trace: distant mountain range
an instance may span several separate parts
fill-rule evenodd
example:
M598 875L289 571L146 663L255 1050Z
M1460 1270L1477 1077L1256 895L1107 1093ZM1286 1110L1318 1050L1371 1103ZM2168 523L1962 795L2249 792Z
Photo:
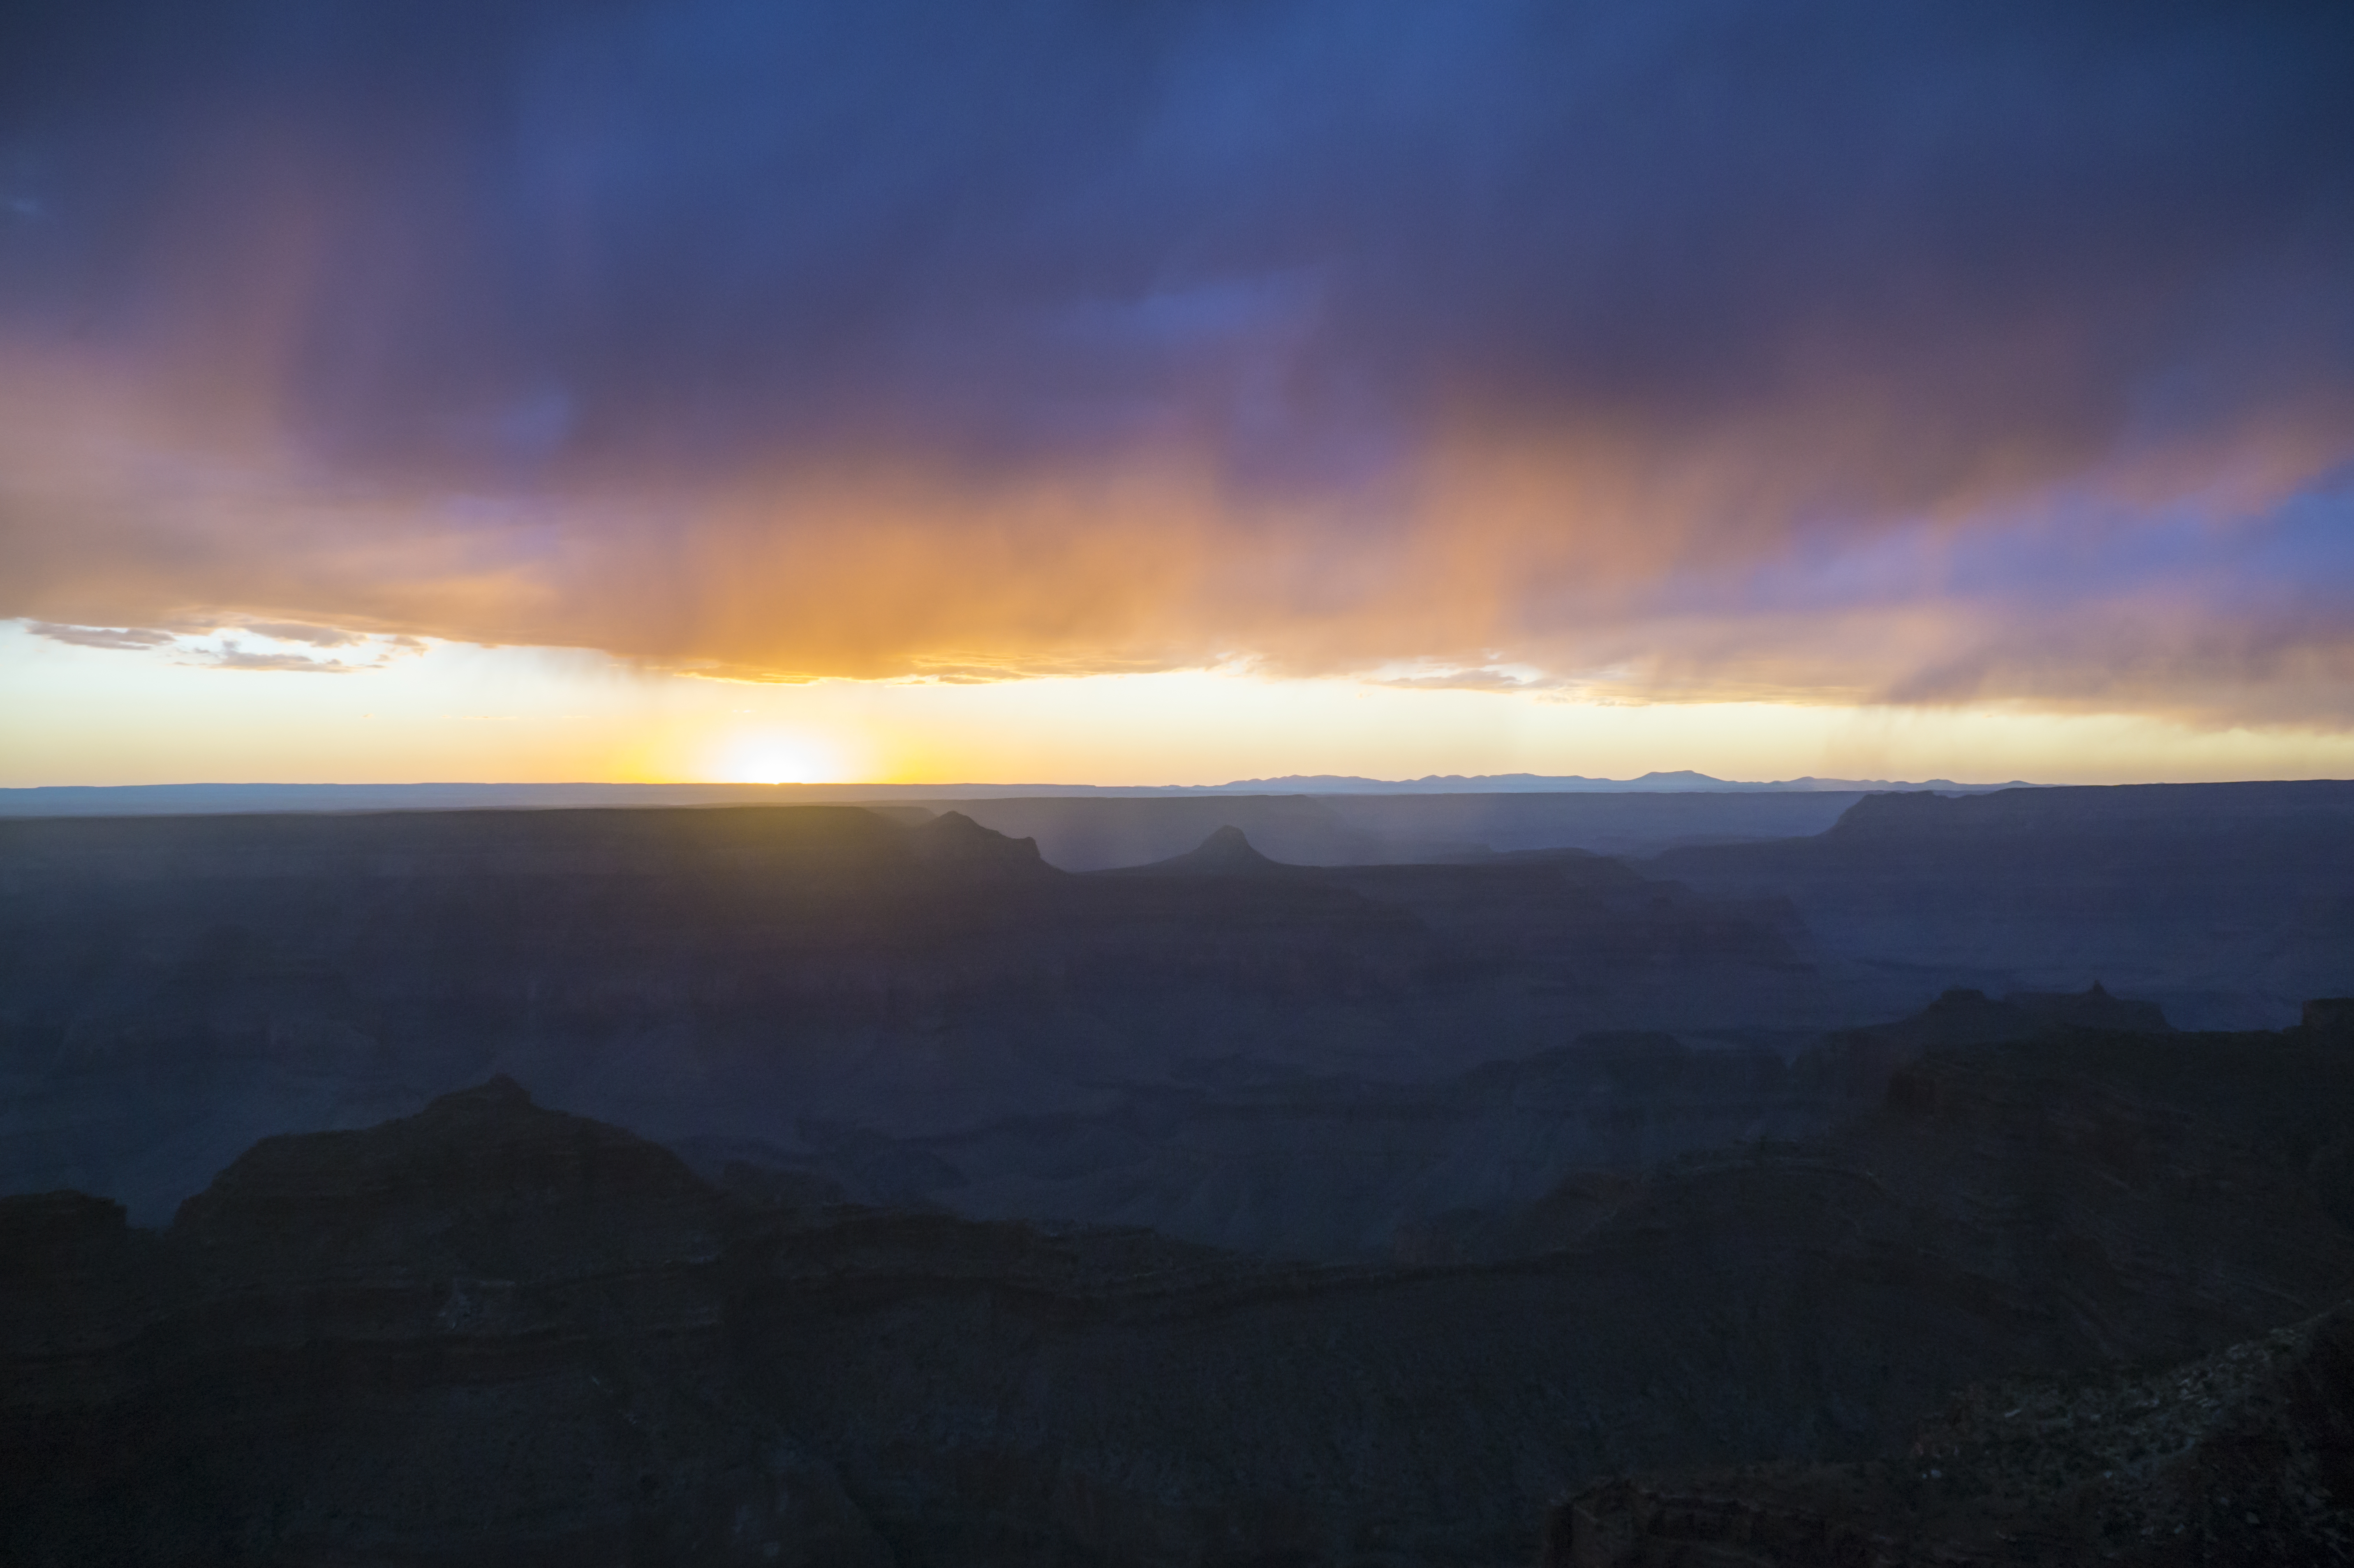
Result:
M1238 793L1380 794L1737 791L1749 792L1854 792L1904 789L1928 789L1949 793L1974 793L2031 786L2020 779L2002 783L1964 784L1943 779L1916 782L1806 777L1782 781L1738 781L1723 779L1691 770L1653 771L1626 781L1582 776L1549 776L1522 773L1479 776L1431 775L1412 780L1380 780L1347 776L1288 776L1198 788L1209 790Z
M1437 776L1396 781L1333 775L1290 776L1196 786L1108 786L1057 784L761 784L556 782L552 783L445 782L406 784L210 783L0 789L0 816L91 816L410 810L461 810L916 800L925 801L1101 797L1195 797L1206 795L1402 795L1594 793L1850 793L1904 789L1970 794L2025 786L2019 780L2005 784L1963 784L1942 779L1918 782L1804 778L1773 782L1732 781L1688 770L1651 772L1629 780L1522 773L1479 776Z

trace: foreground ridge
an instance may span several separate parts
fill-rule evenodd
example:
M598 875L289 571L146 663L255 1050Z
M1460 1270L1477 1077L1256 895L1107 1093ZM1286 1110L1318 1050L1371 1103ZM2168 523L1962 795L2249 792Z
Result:
M1948 1036L1893 1073L1881 1107L1819 1139L1719 1150L1543 1206L1489 1262L1330 1268L1259 1260L1129 1230L1064 1230L812 1200L740 1168L717 1183L624 1129L544 1107L499 1077L369 1129L265 1139L156 1233L128 1227L117 1205L72 1192L0 1200L0 1557L12 1563L612 1561L658 1563L1525 1563L1539 1552L1549 1499L1575 1495L1593 1527L1558 1550L1664 1550L1704 1513L1756 1545L1782 1526L1969 1552L1980 1508L1999 1530L2082 1504L2126 1532L2230 1525L2166 1499L2228 1495L2283 1531L2338 1507L2344 1303L2354 1292L2348 1110L2354 1059L2327 1003L2298 1031L2243 1036L2082 1029L1967 1044L2000 1009L1959 1000ZM1712 1475L1772 1459L1766 1479L1604 1483L1613 1474ZM2097 1496L2075 1478L2122 1461L2144 1467ZM2141 1457L2085 1433L2140 1420ZM2195 1362L2172 1382L2117 1368Z
M1973 1387L1922 1428L1903 1453L1865 1464L1829 1467L1767 1466L1683 1477L1614 1480L1588 1489L1552 1510L1543 1561L1550 1568L1619 1568L1694 1561L1912 1568L2100 1561L2140 1565L2354 1563L2354 1302L2205 1358L2163 1370Z

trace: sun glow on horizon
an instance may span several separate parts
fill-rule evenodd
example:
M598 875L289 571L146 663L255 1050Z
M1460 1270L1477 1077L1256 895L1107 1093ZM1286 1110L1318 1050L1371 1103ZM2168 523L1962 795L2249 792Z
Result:
M2293 727L2206 728L2147 715L2040 713L2012 705L1904 708L1753 702L1606 704L1553 700L1545 695L1203 670L967 683L828 681L763 685L679 677L579 650L494 649L435 641L408 656L337 673L305 673L288 659L265 668L228 668L172 649L70 646L0 621L0 785L250 782L594 781L783 784L1198 784L1323 773L1388 779L1524 772L1623 779L1684 768L1732 779L1829 778L2079 783L2354 776L2354 733Z
M698 770L703 781L771 785L850 782L853 770L846 768L841 747L818 736L803 731L763 727L729 733L720 737L709 766Z

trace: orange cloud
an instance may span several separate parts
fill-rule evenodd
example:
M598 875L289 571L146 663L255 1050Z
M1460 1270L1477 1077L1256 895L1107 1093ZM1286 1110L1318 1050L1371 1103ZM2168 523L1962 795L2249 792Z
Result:
M1246 663L1279 674L1365 673L1408 662L1407 681L1649 699L1937 703L1987 699L2285 722L2346 722L2349 631L2341 616L2264 614L2200 596L2196 559L2158 578L2105 585L2097 545L2066 596L2033 582L1955 583L1953 552L2052 549L2057 537L2105 538L2127 555L2145 517L2244 517L2279 503L2346 455L2343 429L2312 410L2150 452L1941 441L1864 392L1802 396L1683 430L1562 410L1553 421L1463 410L1440 421L1379 470L1338 484L1238 482L1211 452L1164 440L1097 459L960 463L871 440L819 460L787 453L721 471L614 468L490 495L433 475L355 477L304 453L272 417L287 390L249 361L207 387L56 353L10 355L0 376L0 613L88 627L246 627L326 648L357 632L598 649L670 669L738 679L928 678L952 682Z

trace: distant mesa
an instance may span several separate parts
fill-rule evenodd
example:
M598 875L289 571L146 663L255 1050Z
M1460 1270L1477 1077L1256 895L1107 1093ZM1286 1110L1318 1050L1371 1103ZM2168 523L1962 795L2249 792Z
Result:
M1943 1048L2045 1038L2073 1031L2154 1035L2174 1033L2174 1026L2157 1002L2114 996L2097 980L2082 992L2013 991L1998 1001L1973 988L1949 988L1920 1012L1893 1022L1840 1033L1835 1038L1851 1040L1872 1036L1918 1048Z
M2304 1004L2302 1012L2302 1026L2309 1034L2339 1037L2354 1043L2354 997L2342 996L2310 1000Z
M2115 1033L2160 1033L2172 1032L2173 1026L2157 1002L2115 997L2097 980L2083 992L2013 991L1996 1002L1977 989L1950 988L1907 1024L1935 1025L1950 1033L1958 1028L1988 1038L2003 1037L2000 1033L1987 1034L1986 1030L2014 1031L2017 1037L2049 1029L2085 1029Z
M1842 839L1946 831L1954 825L1954 816L1944 799L1927 791L1878 792L1856 802L1842 814L1830 832Z

